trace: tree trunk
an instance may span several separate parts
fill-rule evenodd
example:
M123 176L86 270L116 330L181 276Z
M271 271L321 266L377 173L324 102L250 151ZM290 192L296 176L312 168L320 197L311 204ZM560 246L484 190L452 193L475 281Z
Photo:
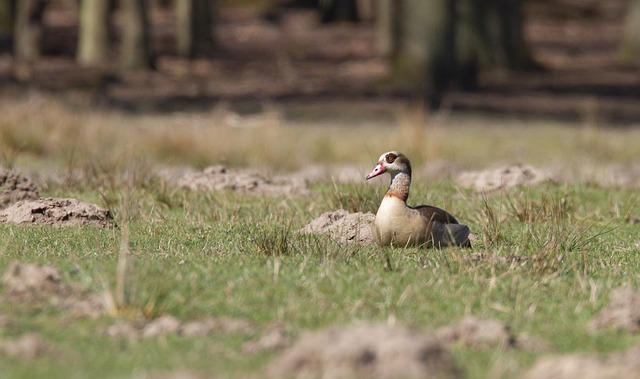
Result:
M32 61L36 59L40 56L42 28L42 17L45 5L44 1L40 0L18 0L16 6L16 15L14 29L14 55L17 60L26 61Z
M153 68L153 59L151 51L151 45L149 29L149 25L147 17L146 0L121 0L122 9L124 17L124 26L120 62L122 67L126 69L148 69Z
M480 16L475 20L477 33L481 39L477 45L483 66L487 66L507 70L535 69L539 67L533 58L524 38L522 6L522 0L493 0L479 1L475 0L473 9Z
M625 64L636 64L640 63L640 0L631 0L628 6L629 9L625 23L625 28L624 35L621 47L621 58Z
M355 22L359 21L358 8L357 0L331 0L327 1L320 1L321 14L321 19L323 23L336 22Z
M0 0L0 37L11 37L13 32L14 24L15 0Z
M212 35L213 13L213 9L218 4L212 4L212 0L177 0L175 5L176 7L177 31L177 51L180 56L191 58L197 55L206 53L214 45L214 39Z
M396 40L395 54L392 58L392 72L391 85L411 92L422 93L439 93L447 87L453 77L455 27L455 0L400 0L395 3L398 8L400 25L396 29L398 36Z
M390 53L392 64L391 86L397 89L430 95L437 95L449 88L472 89L476 86L478 71L483 70L511 70L536 68L523 37L522 23L521 0L379 0L380 10L387 14L379 14L379 48L382 53ZM398 15L397 19L391 16L395 11Z
M396 0L377 0L376 29L377 48L379 56L386 57L391 57L395 55L398 43L397 39L399 35L397 28L400 24L398 17L398 8L395 4Z
M98 65L103 65L108 62L110 47L109 25L108 25L110 5L108 0L82 0L80 5L79 36L77 59L80 64L85 66Z
M454 73L452 76L452 80L449 86L460 89L469 90L476 87L477 75L479 70L480 62L487 51L482 48L485 42L481 33L484 20L484 10L478 8L478 4L482 7L487 1L467 0L458 0L455 6L456 18L454 48Z

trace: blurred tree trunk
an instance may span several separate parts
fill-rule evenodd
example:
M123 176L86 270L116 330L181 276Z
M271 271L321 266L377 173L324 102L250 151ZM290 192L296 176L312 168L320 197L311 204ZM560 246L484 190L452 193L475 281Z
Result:
M215 24L214 16L217 3L211 0L175 0L177 27L177 51L180 56L191 58L197 55L204 54L211 49L214 44L214 38L212 32L212 28Z
M146 0L120 0L124 17L124 26L120 62L122 67L126 69L149 69L153 68L153 58L151 50L151 44L148 19L147 14Z
M633 64L640 63L640 0L631 0L628 5L629 9L625 23L625 28L624 35L621 47L621 57L624 63Z
M82 65L98 65L105 64L108 60L110 49L109 24L108 26L110 6L109 0L82 0L80 3L79 37L77 57L78 62Z
M11 37L13 32L14 24L15 0L0 0L0 36L4 36Z
M412 92L441 92L448 84L453 76L454 48L455 5L453 0L399 0L394 3L396 7L398 25L389 28L389 32L394 32L399 35L388 39L398 45L389 49L394 53L391 57L392 63L392 86Z
M521 0L379 0L379 11L388 12L387 16L379 14L378 22L387 23L392 25L379 25L380 51L390 53L392 64L391 85L401 89L424 93L428 95L439 94L449 88L473 89L476 85L478 72L482 69L491 70L506 70L529 69L537 67L530 54L523 37L522 23Z
M321 8L322 16L321 18L323 23L334 22L355 22L359 21L358 5L357 0L323 0L325 1L318 1Z
M384 57L390 57L394 55L396 51L395 50L398 45L397 39L399 35L398 31L396 30L399 25L401 25L398 19L398 7L393 3L398 0L377 0L376 31L377 46L378 54Z
M477 15L474 21L478 24L473 27L480 39L478 46L480 60L482 65L502 69L512 70L535 69L539 67L533 58L524 38L522 4L524 0L491 0L479 1L472 1L473 12Z
M19 0L16 5L14 31L14 55L17 60L30 61L37 59L40 56L42 28L42 17L45 5L44 1L40 0Z

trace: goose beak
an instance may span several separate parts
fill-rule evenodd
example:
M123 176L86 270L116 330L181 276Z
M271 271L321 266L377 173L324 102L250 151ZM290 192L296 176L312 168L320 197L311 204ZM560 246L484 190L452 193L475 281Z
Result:
M382 163L378 163L374 168L372 172L371 173L367 175L365 179L368 180L377 176L385 172L386 170Z

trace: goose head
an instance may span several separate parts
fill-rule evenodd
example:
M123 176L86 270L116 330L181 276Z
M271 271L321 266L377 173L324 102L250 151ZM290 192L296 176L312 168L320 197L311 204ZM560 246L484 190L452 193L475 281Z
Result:
M381 155L376 165L370 174L367 175L365 179L368 180L387 172L391 175L392 179L396 175L400 173L411 175L411 165L409 159L403 154L397 151L390 151Z

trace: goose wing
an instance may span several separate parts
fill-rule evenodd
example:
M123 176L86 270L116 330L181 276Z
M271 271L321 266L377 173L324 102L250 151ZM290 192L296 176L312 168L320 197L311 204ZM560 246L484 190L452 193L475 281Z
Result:
M432 206L423 205L413 208L418 211L420 215L431 227L430 233L433 245L438 247L455 245L467 247L472 247L469 238L470 231L467 225L459 224L455 217L442 209Z
M412 207L412 208L418 211L420 215L425 221L430 222L438 222L450 224L458 224L458 222L453 215L444 210L437 207L426 205L420 205L422 206Z

